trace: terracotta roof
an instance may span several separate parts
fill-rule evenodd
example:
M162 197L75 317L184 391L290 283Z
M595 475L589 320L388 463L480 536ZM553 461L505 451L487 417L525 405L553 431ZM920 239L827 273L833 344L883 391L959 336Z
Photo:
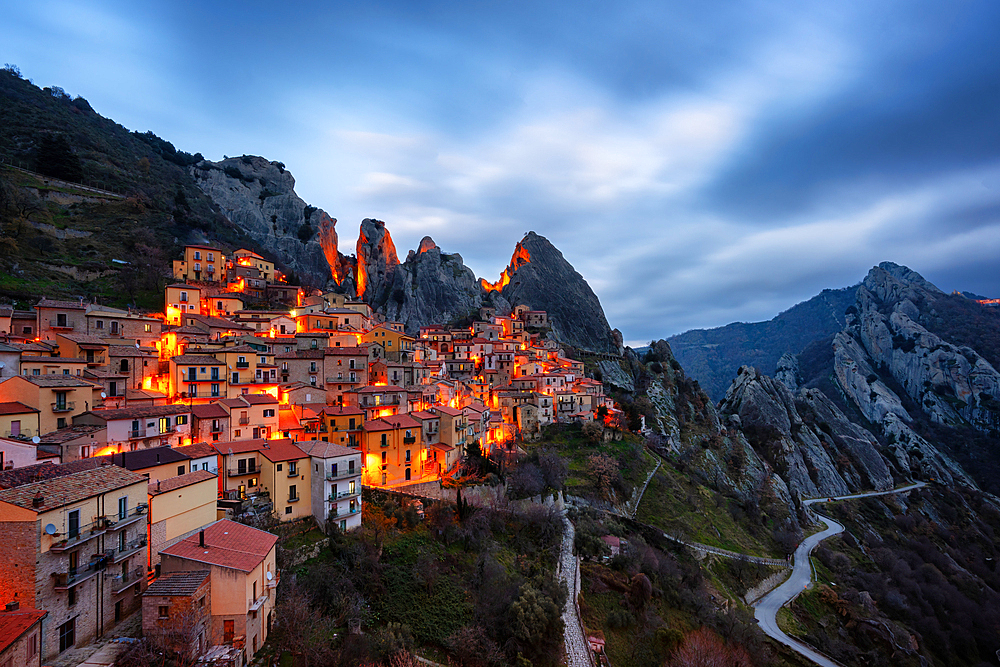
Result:
M464 411L457 409L441 405L443 406L434 406L430 409L453 417L462 415Z
M209 456L216 456L217 452L213 446L207 443L195 443L193 444L175 448L175 451L179 452L188 456L192 459L201 458Z
M155 482L150 482L148 486L148 495L152 496L192 485L197 483L216 478L216 474L205 470L198 470Z
M420 422L406 414L381 417L374 420L364 422L363 427L365 431L375 431L390 430L404 428L419 429L421 426Z
M99 387L93 383L76 376L56 374L50 374L48 375L41 375L17 376L40 387L44 387L48 388L53 387Z
M138 349L133 346L110 345L108 352L109 356L114 357L149 357L153 356L151 353L142 349Z
M0 491L0 500L40 513L138 483L146 484L148 480L145 476L114 465L103 465L95 468L15 487ZM38 508L32 504L37 492L42 495L42 503Z
M4 652L48 615L47 611L30 608L11 611L0 611L0 653Z
M183 365L189 365L224 366L226 362L220 361L213 356L205 354L184 354L171 357L171 361Z
M204 537L205 547L199 547L199 534L195 534L161 551L162 555L171 556L246 572L250 572L264 561L277 542L278 536L224 518L204 528Z
M295 350L288 352L279 353L275 355L275 359L321 359L324 355L324 350L322 349L308 350Z
M365 414L364 411L358 408L350 406L327 406L322 409L322 413L331 416L342 416L361 415Z
M87 304L81 301L73 301L53 300L46 298L44 298L35 305L35 308L73 309L76 310L85 310Z
M40 436L39 444L59 444L95 433L106 429L106 425L72 425Z
M86 334L58 334L62 337L79 345L90 345L103 347L107 347L107 345L102 339Z
M222 442L216 442L210 443L218 452L224 455L231 453L236 454L254 451L262 451L266 446L270 447L274 442L291 442L291 440L268 440L257 438L259 439L252 439Z
M174 405L144 406L116 409L107 409L95 410L83 414L89 414L98 417L107 421L127 419L146 418L151 418L171 415L191 413L193 407L180 404L172 404Z
M330 458L355 454L360 454L360 450L347 447L338 444L314 440L312 441L297 442L297 446L307 454L319 458ZM357 471L360 476L361 473L360 467Z
M126 389L126 400L147 400L166 399L166 395L161 393L147 390L131 389Z
M383 385L379 386L371 385L356 390L356 393L370 393L393 392L400 392L405 391L404 388L393 385Z
M242 394L235 398L219 400L218 404L227 406L233 408L247 407L248 405L270 405L277 404L278 400L269 394Z
M355 346L353 347L328 347L324 349L325 355L359 356L368 356L368 350L361 347Z
M164 596L168 597L179 596L190 596L198 591L210 576L210 570L197 570L199 571L180 572L162 575L148 587L143 596Z
M261 454L271 462L277 462L297 460L307 457L307 455L289 439L265 440L266 445L259 450Z
M191 411L194 416L199 419L214 419L229 418L229 414L222 406L217 403L211 403L209 404L197 405L192 407Z
M8 415L28 413L38 413L39 410L16 401L12 401L8 402L0 402L0 415Z
M282 432L296 430L302 427L298 418L292 409L281 409L278 414L279 420L279 425L278 429Z
M428 411L413 411L408 414L417 419L438 419L439 415L433 413Z

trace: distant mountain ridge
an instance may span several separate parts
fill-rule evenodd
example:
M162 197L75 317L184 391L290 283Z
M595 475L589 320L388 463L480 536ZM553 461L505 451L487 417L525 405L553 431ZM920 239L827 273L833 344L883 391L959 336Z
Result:
M839 289L828 289L764 322L748 323L734 323L718 328L693 330L667 338L675 357L690 377L695 378L714 401L722 400L741 366L756 367L766 373L773 373L777 363L784 353L799 353L810 343L840 331L846 324L845 310L854 304L858 285Z

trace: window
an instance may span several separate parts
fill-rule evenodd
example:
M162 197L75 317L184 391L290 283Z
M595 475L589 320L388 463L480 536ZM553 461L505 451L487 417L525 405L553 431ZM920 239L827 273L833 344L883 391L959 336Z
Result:
M175 421L176 425L180 425L187 424L188 422L188 415L180 415L176 417Z
M381 454L382 464L385 465L387 461L387 453L383 451Z
M194 254L194 258L195 260L199 260L201 259L201 255L200 251L195 251Z
M317 365L315 361L311 362L310 363L310 372L312 373L316 372L317 368Z
M27 647L27 657L29 660L35 657L38 653L38 634L33 634L28 638Z
M407 449L406 451L405 449L405 460L407 463L411 462L411 450Z
M178 470L177 474L178 476L183 475L185 471L185 467L182 465L180 466L178 466Z
M292 512L292 507L290 506L286 506L285 509L285 514L291 514Z
M297 474L297 464L295 461L291 461L290 463L289 461L289 475L293 475Z
M125 496L118 499L118 514L119 520L123 520L126 518L128 509L128 498L129 497Z
M180 291L180 302L185 303L189 302L188 301L188 292L184 291Z
M33 330L34 329L30 326L24 326L22 329L22 333L28 335L32 334Z
M219 397L220 395L220 385L218 384L213 383L211 386L211 396L214 397Z
M68 539L74 539L79 536L80 526L80 510L76 509L68 513Z
M234 636L235 635L234 628L234 620L224 620L223 643L229 644L233 642Z
M112 334L117 334L119 331L119 323L116 321L112 321L110 324L110 330Z
M274 409L267 409L263 410L263 417L267 418L270 417L274 417L275 413Z
M163 417L159 419L159 433L168 433L171 429L171 421L170 417Z
M81 446L81 458L89 458L91 453L91 448L89 445Z
M103 320L97 320L95 325L96 329L101 330L105 329L104 324L105 324Z
M207 255L207 259L209 262L213 262L215 261L214 254L213 252L209 252Z
M59 651L62 652L74 645L75 641L75 618L74 618L59 626Z
M298 500L296 485L289 485L289 500Z
M283 464L279 463L277 464L276 465L276 470L277 472L281 472L283 469Z
M151 333L152 331L152 325L150 324L145 324L144 327L144 332L147 333Z

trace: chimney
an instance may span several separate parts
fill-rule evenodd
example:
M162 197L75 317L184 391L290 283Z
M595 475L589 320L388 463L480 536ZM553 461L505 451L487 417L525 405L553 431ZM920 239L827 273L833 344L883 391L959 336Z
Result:
M161 491L160 490L161 479L160 481L158 478L157 483L157 492Z
M40 508L44 503L44 497L39 490L35 495L32 500L32 506L35 508Z
M199 534L199 545L202 549L206 547L205 542L205 531L200 529Z
M19 602L15 600L6 604L5 611L10 612L19 610Z

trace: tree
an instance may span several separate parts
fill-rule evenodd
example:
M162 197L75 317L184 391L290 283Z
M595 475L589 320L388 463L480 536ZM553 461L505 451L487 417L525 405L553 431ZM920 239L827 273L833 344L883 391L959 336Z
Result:
M562 489L569 471L567 462L560 456L556 452L543 452L539 457L539 467L547 487L557 491Z
M397 525L397 519L386 515L381 507L371 504L366 504L364 512L362 514L362 524L363 528L371 537L376 549L376 561L381 557L384 540L387 535Z
M65 134L46 134L41 137L36 155L36 167L38 172L56 178L73 182L81 182L83 177L83 171L79 158L74 154Z
M743 647L732 645L728 645L716 634L708 628L703 627L687 634L683 642L666 664L666 667L752 667L752 663Z
M559 608L552 599L529 584L525 584L517 601L511 605L510 614L514 637L522 647L541 650L546 642L559 640L563 633L563 623Z
M618 464L614 458L606 454L595 454L588 457L588 469L595 486L599 494L604 498L610 500L614 494L614 489L620 476Z
M592 443L599 443L602 441L604 432L603 423L598 421L589 421L584 424L582 428L583 435Z
M314 608L305 592L293 584L287 591L276 607L274 630L279 648L301 657L303 667L331 664L333 655L330 640L335 634L334 620L323 616Z

